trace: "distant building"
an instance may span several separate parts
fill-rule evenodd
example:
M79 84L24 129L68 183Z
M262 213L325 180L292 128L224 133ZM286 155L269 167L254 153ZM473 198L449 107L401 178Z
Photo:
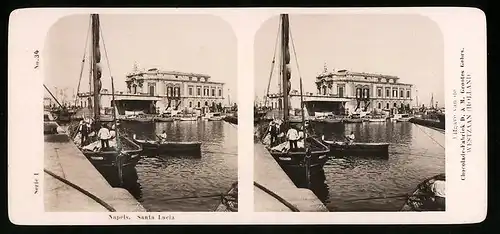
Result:
M166 108L179 109L198 109L207 108L213 106L223 106L224 94L223 89L224 83L211 81L209 75L192 73L188 73L173 71L163 71L156 68L153 68L146 71L136 72L127 75L126 80L128 94L138 94L156 97L162 99L155 105L162 110Z
M152 68L145 71L138 71L135 67L133 72L126 75L126 79L127 91L115 91L115 98L119 113L122 114L126 111L143 111L146 113L158 113L163 112L168 109L175 110L199 110L206 113L210 107L223 107L224 95L223 89L224 83L211 81L209 75L171 71L163 71L156 68ZM101 105L104 109L112 107L112 94L106 89L101 89ZM80 93L78 104L86 108L89 104L89 93Z
M389 112L394 113L409 110L412 99L412 84L400 83L399 78L395 76L342 70L328 72L325 67L324 72L316 77L315 83L317 88L316 93L305 92L304 97L304 102L310 114L317 112L332 112L336 114L343 114L358 113L363 111L368 112ZM293 109L300 109L300 94L296 91L292 91L290 95L290 102ZM275 94L271 96L271 107L276 108L281 105L280 95Z

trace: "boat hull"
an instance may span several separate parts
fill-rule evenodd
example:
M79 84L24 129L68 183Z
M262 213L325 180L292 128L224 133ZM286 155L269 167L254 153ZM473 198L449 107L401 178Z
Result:
M207 121L220 121L224 119L221 117L212 117L207 119L209 120Z
M156 122L173 122L174 120L173 118L165 117L155 117L154 120Z
M437 207L434 202L430 198L432 193L429 187L430 186L429 182L432 180L440 179L444 178L445 174L440 174L435 176L434 176L425 180L421 183L420 183L407 200L401 209L401 211L444 211L446 207Z
M118 151L114 150L105 151L100 151L96 152L92 151L82 150L82 152L87 158L95 167L104 168L109 168L117 166L117 161ZM142 152L142 147L126 137L122 137L122 141L129 146L128 149L122 150L122 156L123 157L122 165L124 168L129 167L133 167L137 164L140 159L140 152Z
M222 196L221 197L221 202L217 208L216 207L215 212L237 212L238 210L238 183L236 182L234 183L233 183L230 189Z
M384 118L385 119L368 119L368 122L384 122L388 121Z
M347 123L361 123L364 121L361 119L351 119L347 118L349 119L344 119L344 122Z
M337 157L353 156L372 157L382 158L387 159L389 156L388 151L389 143L357 143L347 144L336 142L332 142L324 141L324 143L328 145L330 149L329 155Z
M151 141L135 140L136 143L141 145L146 153L153 153L157 155L163 155L180 156L178 155L186 156L201 157L201 142L167 142L159 143Z
M186 118L182 117L178 119L181 121L196 121L199 119L196 117L190 117Z
M276 151L268 149L270 153L282 168L287 169L305 169L306 167L305 160L306 156L306 152L302 149L301 151L290 151L286 152ZM329 151L328 147L315 138L308 138L310 142L316 145L316 148L311 151L310 168L315 168L319 169L323 167L328 159L328 155Z

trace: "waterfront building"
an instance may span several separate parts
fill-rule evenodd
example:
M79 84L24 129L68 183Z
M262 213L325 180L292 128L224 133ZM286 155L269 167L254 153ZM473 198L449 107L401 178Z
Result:
M309 92L304 92L304 102L309 113L314 115L315 112L332 112L335 114L348 114L364 112L392 113L409 111L412 98L412 84L402 83L397 76L359 72L355 72L346 70L328 71L325 66L324 71L316 77L315 82L317 88L315 93ZM290 103L292 108L296 109L300 109L300 93L293 89L290 94ZM270 107L278 109L281 104L281 95L274 94L270 96Z
M201 74L172 71L165 71L155 68L140 71L135 67L133 72L127 74L125 79L127 90L115 92L115 98L120 114L127 110L141 110L147 113L159 113L168 110L184 110L188 111L197 110L203 112L208 112L210 108L222 109L224 98L224 83L212 81L210 76L205 74ZM112 107L112 95L106 88L101 91L101 107L108 108ZM81 106L88 106L88 101L89 93L79 94Z

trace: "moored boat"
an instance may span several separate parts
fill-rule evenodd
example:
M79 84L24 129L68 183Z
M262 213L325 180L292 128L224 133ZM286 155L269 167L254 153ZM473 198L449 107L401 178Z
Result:
M348 123L362 123L363 121L363 120L360 116L360 114L353 114L343 120L345 121L343 122Z
M385 122L388 120L384 117L370 117L372 118L368 118L368 122Z
M409 197L401 209L401 211L444 211L445 207L436 203L433 199L434 196L431 190L431 186L433 182L437 180L441 180L445 181L445 175L444 173L429 178L420 183L417 187Z
M407 114L397 114L392 118L391 119L391 120L399 122L407 122L412 118Z
M162 142L151 140L142 140L133 138L133 140L138 144L140 144L147 153L154 153L157 155L168 155L175 156L179 155L188 156L201 157L201 142L196 141L190 142L184 142L162 141Z
M140 152L142 151L142 147L134 142L129 138L124 136L120 136L122 148L121 152L117 151L116 147L116 140L110 142L110 148L104 149L98 149L101 141L97 141L85 146L80 148L82 152L92 164L96 167L104 168L111 167L116 167L116 161L119 154L121 155L122 159L121 163L124 168L129 167L134 167L140 159Z
M302 169L306 167L305 162L306 154L305 148L299 146L298 149L293 150L289 150L288 142L286 142L274 147L267 147L270 153L280 166L287 168L302 168ZM328 155L329 150L327 146L315 138L311 137L307 137L306 140L311 150L310 155L310 168L322 168L328 159Z
M336 157L351 156L366 156L384 158L388 158L388 149L389 143L370 143L354 142L350 144L345 142L339 141L333 141L325 140L323 135L322 141L330 147L330 151L329 154Z

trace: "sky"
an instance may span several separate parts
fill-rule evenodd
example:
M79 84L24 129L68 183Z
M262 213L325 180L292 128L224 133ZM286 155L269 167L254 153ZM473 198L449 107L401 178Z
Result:
M414 84L413 100L414 104L418 92L418 104L429 106L432 93L439 106L444 106L444 45L442 34L437 24L427 17L418 15L397 15L339 14L337 15L289 15L291 34L296 53L298 64L295 60L291 46L292 89L299 89L299 71L303 81L304 91L316 93L315 77L322 72L325 62L329 71L345 69L353 71L391 75L400 77L400 82ZM255 45L255 95L261 97L265 95L269 78L279 22L279 15L266 21L256 33ZM278 56L271 81L270 93L277 92L278 88Z
M135 61L140 69L156 68L175 71L207 74L211 76L211 81L225 82L225 100L229 91L231 102L237 101L237 40L230 24L215 16L207 15L111 15L100 15L102 34L109 59L109 66L107 65L102 39L101 46L103 69L102 82L104 87L111 91L111 80L109 74L109 68L114 79L115 91L126 91L125 76L132 71ZM71 99L72 92L76 93L80 76L81 62L84 55L86 40L89 29L89 15L73 15L62 18L51 27L46 38L44 64L45 83L52 92L66 89L67 97ZM80 92L88 91L89 85L89 69L87 63L84 67L81 83ZM89 38L87 50L91 47Z

